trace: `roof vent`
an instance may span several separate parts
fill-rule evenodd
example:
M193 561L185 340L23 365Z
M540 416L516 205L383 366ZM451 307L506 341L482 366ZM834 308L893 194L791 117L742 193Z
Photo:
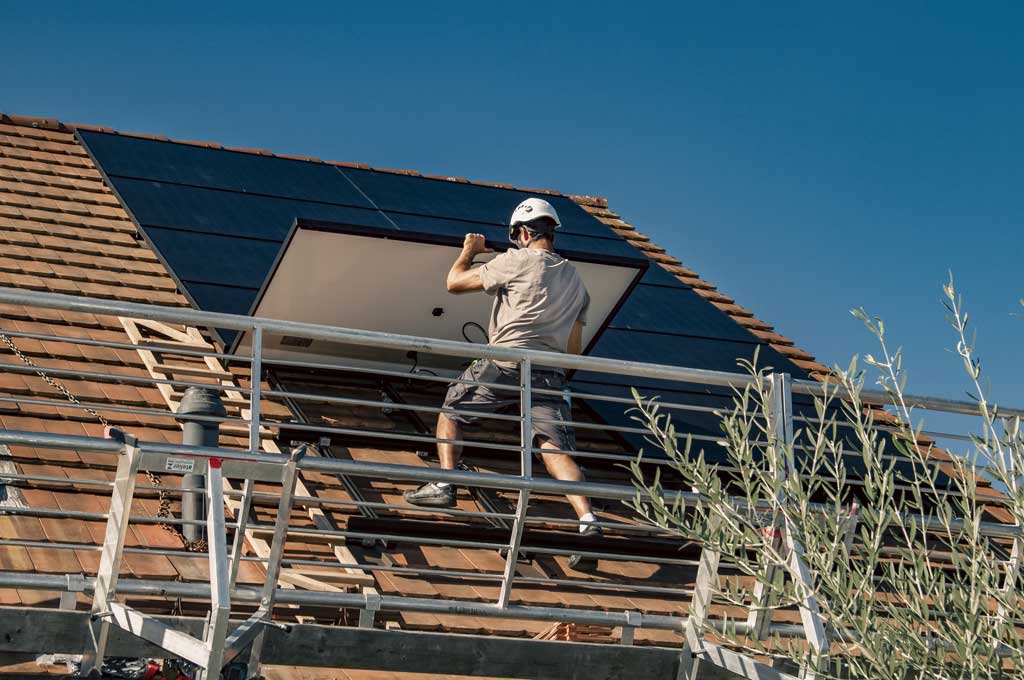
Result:
M305 348L310 347L313 341L312 339L293 336L282 336L280 343L281 346L285 346Z

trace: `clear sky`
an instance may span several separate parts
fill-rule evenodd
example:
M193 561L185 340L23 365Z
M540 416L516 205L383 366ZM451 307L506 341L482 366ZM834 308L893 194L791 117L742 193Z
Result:
M997 397L1024 406L1020 344L1024 331L1021 264L1024 218L1024 49L1021 42L1024 5L1017 3L717 3L613 4L249 2L221 8L219 3L26 3L0 0L0 111L343 160L605 196L616 211L728 294L829 365L874 348L872 340L847 310L860 305L885 318L893 341L905 347L911 390L957 397L965 387L940 305L941 287L950 269L957 275L979 329L978 343Z

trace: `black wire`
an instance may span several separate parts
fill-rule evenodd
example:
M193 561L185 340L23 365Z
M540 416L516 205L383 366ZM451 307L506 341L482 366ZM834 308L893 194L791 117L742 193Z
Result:
M418 368L418 353L414 351L413 356L413 365L409 372L411 374L425 374L437 377L436 373L428 369L422 368Z
M461 331L463 337L467 342L476 344L480 344L482 343L477 343L469 337L466 331L466 327L472 326L476 327L483 334L485 341L483 344L485 344L488 337L487 331L479 324L473 321L469 321L463 324Z

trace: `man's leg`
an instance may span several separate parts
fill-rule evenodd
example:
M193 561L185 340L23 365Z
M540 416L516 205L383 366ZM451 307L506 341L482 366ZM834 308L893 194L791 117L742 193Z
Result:
M547 449L556 451L560 448L548 440L544 440L541 444L543 462L549 474L556 479L563 481L575 481L584 482L585 478L581 469L571 456L563 453L548 453L542 450ZM586 516L591 514L591 504L587 496L575 495L567 495L567 498L575 511L578 517L582 519Z
M450 470L455 469L461 458L462 449L461 444L457 445L449 442L437 441L438 454L442 468ZM439 440L461 440L462 434L460 424L450 418L443 412L438 414L438 418L435 437Z
M456 502L456 490L455 486L445 482L429 482L414 490L407 491L403 494L406 501L412 504L430 507L453 507ZM453 444L449 441L437 441L438 455L443 469L452 470L457 466L461 457L461 445ZM438 440L461 440L461 427L459 423L453 420L443 413L439 413L436 431L436 436Z
M547 440L541 442L542 457L547 471L555 478L562 481L586 481L582 471L572 456L562 453L546 453L543 449L560 450L558 446ZM580 534L589 537L596 537L602 534L600 527L596 526L596 517L592 514L590 500L586 496L576 495L566 495L581 522L580 527ZM569 566L574 569L585 571L591 571L597 568L598 562L597 558L584 556L580 554L572 554L569 559Z

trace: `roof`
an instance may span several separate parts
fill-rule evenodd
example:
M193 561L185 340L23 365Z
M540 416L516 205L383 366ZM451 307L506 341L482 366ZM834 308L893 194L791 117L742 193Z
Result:
M822 375L828 372L828 367L816 361L812 354L797 347L794 341L777 332L772 325L756 317L754 312L740 305L677 258L669 254L646 235L609 208L607 199L598 196L567 194L549 189L515 186L510 184L474 181L458 176L434 175L420 173L414 170L372 167L365 164L341 161L324 161L318 158L273 153L267 150L227 146L212 142L172 139L165 136L118 131L108 127L70 124L51 119L0 114L0 121L9 125L36 130L35 136L43 141L50 132L71 132L78 130L108 133L137 138L172 142L212 149L222 149L244 153L388 173L426 178L570 198L587 212L643 253L675 280L689 287L763 342L809 373ZM32 138L30 134L23 132L22 137Z
M184 307L190 305L76 136L76 130L113 131L40 119L0 114L0 285L118 300ZM570 194L566 196L645 255L664 273L665 285L681 284L720 310L759 341L813 376L824 375L826 367L700 276L610 209L605 198ZM0 462L40 480L13 486L9 500L38 508L103 512L103 489L61 479L111 481L111 461L90 453L14 447L10 452L0 451ZM64 399L54 388L32 373L0 372L0 423L4 428L99 436L103 427L86 411L32 402ZM71 392L95 406L134 406L134 413L109 412L106 417L145 440L180 442L180 429L171 411L175 396L157 387L65 378ZM516 587L513 603L681 614L687 609L687 596L617 592L585 585L552 587L541 584ZM0 330L129 343L133 333L152 333L114 317L0 305ZM15 341L25 354L47 369L103 369L126 377L149 378L159 374L145 354L135 350L20 338ZM502 571L504 561L495 551L398 545L379 553L351 547L352 556L365 564L384 563L399 567L431 566L462 571ZM692 567L624 560L606 564L597 578L573 572L562 557L539 559L524 568L540 578L619 579L671 587L693 581ZM405 629L552 637L568 632L541 623L404 612L391 622ZM37 543L64 542L97 543L103 539L100 522L0 515L0 535ZM494 601L497 585L377 571L373 583L381 593ZM98 554L85 550L59 550L35 547L0 546L0 570L52 573L90 573L96 569ZM124 573L139 578L205 580L205 560L133 553L126 556ZM367 520L342 506L322 513L297 508L292 521L295 527L356 526ZM335 455L424 466L417 453L335 446ZM182 549L180 538L154 525L135 525L130 545ZM303 483L322 498L351 501L350 489L329 475L306 474ZM369 501L391 503L410 485L366 481L357 486ZM332 560L331 545L296 537L285 548L291 556ZM54 604L55 593L0 590L0 604ZM636 642L679 645L681 638L670 632L639 630ZM158 513L158 497L153 489L140 492L139 511L152 515ZM570 517L561 499L542 499L540 506L549 516ZM262 569L248 562L240 575L243 581L262 582ZM607 507L604 516L623 522L633 521L626 512ZM455 177L433 178L451 182L514 188ZM223 445L240 445L239 432L222 434ZM613 641L613 631L587 631L595 639ZM313 611L305 614L336 621L338 612ZM250 376L232 367L236 384L244 385ZM501 470L500 462L476 461L482 469ZM509 496L497 493L496 504L515 505ZM475 500L463 498L459 507L478 510ZM415 171L375 169L380 172L419 176ZM1 344L2 361L18 361ZM264 150L232 149L261 156L273 156ZM270 413L287 418L289 411L281 406ZM521 189L533 193L563 195L549 190ZM314 385L328 394L337 384ZM415 524L410 517L397 517L407 528ZM372 678L391 676L362 673L351 677ZM257 514L266 521L270 509L258 508ZM361 164L335 163L339 166L368 169ZM196 142L180 142L213 148L221 145ZM328 412L312 414L317 418L339 417Z

